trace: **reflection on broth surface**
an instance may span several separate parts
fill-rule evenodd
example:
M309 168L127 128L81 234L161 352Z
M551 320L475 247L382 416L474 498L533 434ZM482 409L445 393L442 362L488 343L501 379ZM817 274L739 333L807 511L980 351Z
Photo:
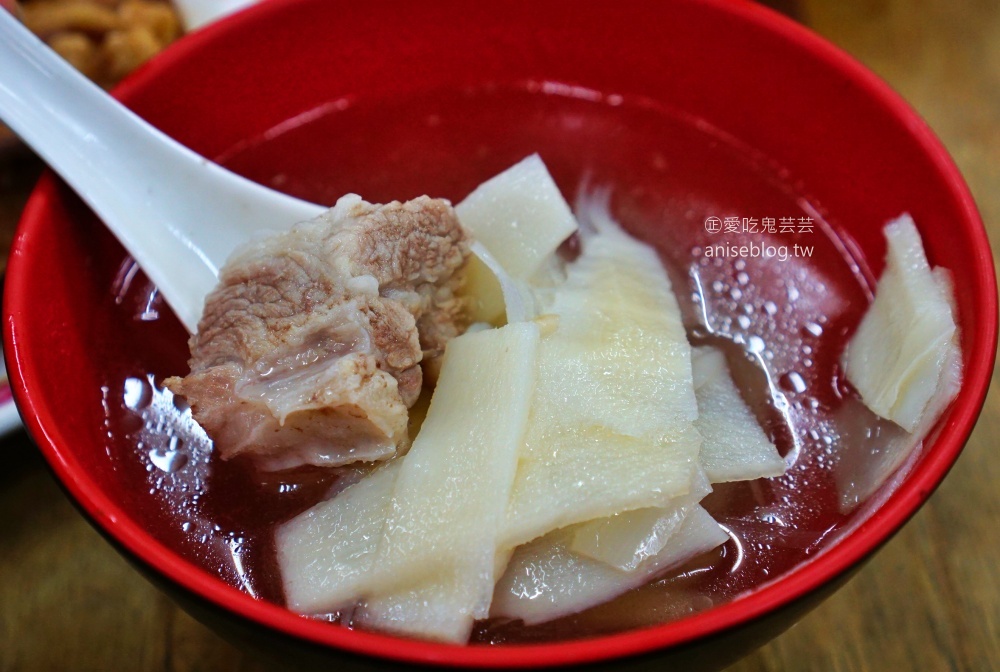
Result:
M742 395L789 465L785 475L772 479L717 485L703 504L731 536L725 545L609 603L535 627L493 619L478 623L471 641L481 643L541 641L613 632L675 619L726 601L771 580L822 551L853 519L840 510L835 467L849 447L853 469L865 469L879 440L892 429L846 392L837 364L849 325L855 325L871 299L871 274L832 225L836 213L824 213L787 172L700 121L630 99L565 87L532 84L517 87L438 93L396 101L340 101L233 148L222 160L231 168L261 182L317 202L329 203L352 191L373 202L408 199L425 193L458 201L484 179L536 150L541 154L570 202L581 184L610 186L614 216L634 235L657 249L673 281L691 344L720 347ZM186 407L160 386L163 374L186 370L187 344L181 339L155 345L170 350L174 371L146 371L138 361L133 371L109 372L105 390L110 456L131 498L157 501L159 506L134 507L149 518L144 522L165 544L232 585L262 599L284 603L273 541L273 528L358 478L358 470L307 468L264 474L242 459L223 462L212 455L210 442ZM117 304L141 322L156 319L156 290L132 273L115 288ZM350 614L332 614L329 619L350 622ZM717 182L736 187L719 194Z

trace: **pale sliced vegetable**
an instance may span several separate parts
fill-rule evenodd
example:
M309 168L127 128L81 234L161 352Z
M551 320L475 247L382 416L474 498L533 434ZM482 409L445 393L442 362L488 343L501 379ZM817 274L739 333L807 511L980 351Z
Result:
M698 413L691 374L690 350L681 321L680 311L664 269L651 249L614 227L585 239L580 258L568 267L568 279L554 292L541 298L543 312L558 315L558 330L542 342L538 355L538 380L525 444L514 489L505 539L513 547L559 527L628 510L665 505L673 498L689 492L701 440L693 425Z
M922 440L930 431L950 403L955 399L961 387L963 375L963 362L957 327L945 348L940 376L935 387L934 393L926 405L920 418L913 432L914 436ZM954 290L951 276L949 270L938 267L933 272L935 282L938 286L942 295L947 297L953 318L955 313Z
M561 243L577 230L577 223L569 207L539 156L534 154L479 186L455 208L460 221L489 251L512 277L519 280L529 280L553 255Z
M352 621L353 625L362 625L385 632L460 644L468 641L475 618L469 608L468 600L463 597L462 590L467 587L469 577L449 567L447 572L442 567L436 581L421 583L416 589L401 589L364 601L355 612Z
M331 581L359 580L370 568L376 556L401 460L395 460L380 468L332 498L315 506L277 529L275 541L287 605L290 609L303 613L334 611L352 602L352 596L330 599L327 588Z
M940 388L951 346L957 341L952 295L946 284L936 279L927 261L919 234L911 217L906 213L887 225L885 231L888 248L885 268L876 288L876 295L844 353L842 360L848 379L858 391L867 406L880 416L895 422L912 434L927 413L930 402Z
M786 465L773 443L768 439L751 410L747 406L731 377L723 353L714 348L701 346L693 351L693 375L699 413L699 417L695 424L703 439L700 456L700 460L712 483L748 480L781 475L785 471Z
M475 620L488 617L487 610L470 606L467 595L469 590L478 590L480 578L470 566L440 567L432 579L420 581L412 587L407 587L381 593L364 601L354 613L353 623L409 636L416 636L459 644L467 642ZM498 552L495 562L492 586L503 572L510 557L511 552Z
M690 492L686 495L673 499L667 507L655 507L626 512L605 518L597 519L575 526L569 549L575 553L600 561L624 571L632 571L649 558L658 554L665 546L688 514L712 489L703 470L699 468L695 473Z
M311 557L293 566L282 566L287 588L293 591L289 604L308 604L307 612L323 611L357 599L379 600L381 595L396 599L398 590L418 590L427 607L420 613L435 613L440 609L452 609L469 623L487 613L495 579L497 535L504 522L519 451L522 446L535 377L535 362L540 330L535 323L517 323L499 329L467 334L450 341L428 414L409 452L397 461L399 466L388 510L380 508L385 497L359 498L348 503L376 521L376 551L371 553L369 541L349 543L354 531L340 522L351 515L337 509L337 501L356 487L302 515L313 517L313 532L325 542L310 546ZM425 634L433 624L416 622L413 631ZM288 540L288 536L279 536L279 556ZM325 519L321 513L331 508L339 515ZM303 585L313 589L307 597L299 593ZM442 630L441 639L452 636Z
M466 268L465 283L462 289L462 296L467 300L468 314L471 323L483 323L495 326L503 325L506 321L506 302L501 284L497 276L484 261L474 254L469 260Z
M513 279L480 242L476 240L471 247L472 255L469 260L463 294L471 303L469 316L472 322L481 322L496 326L533 319L536 315L534 298L526 282Z
M469 574L443 572L412 585L383 593L362 602L354 612L352 624L369 626L384 631L462 644L468 641L474 619L485 618L488 614L478 612L470 616L468 601L461 590L469 585ZM494 585L506 568L512 552L497 552L494 574ZM449 587L443 591L442 586Z
M548 621L593 607L644 584L656 576L724 543L729 537L702 507L694 506L662 551L629 573L573 552L568 549L573 529L557 531L518 549L508 565L507 570L497 585L491 610L492 616L523 620L528 625Z
M691 375L691 352L670 281L655 251L615 226L583 240L583 253L568 269L567 280L551 292L540 292L541 312L559 315L559 329L539 353L541 370L532 421L559 427L600 426L626 436L671 439L678 429L687 427L699 415Z
M876 434L868 440L857 439L850 445L842 445L835 473L840 495L840 508L843 513L849 512L868 499L895 474L897 482L905 475L906 467L928 433L960 390L962 377L962 357L956 332L946 349L945 361L937 387L912 433L908 433L896 426ZM950 278L946 269L937 268L933 271L935 280L949 297L953 296ZM865 433L871 433L868 426Z
M511 548L555 529L576 523L625 511L653 506L664 506L672 499L690 491L700 439L693 427L685 431L676 442L659 442L644 438L626 437L603 430L575 431L565 430L556 435L528 442L524 448L532 454L520 461L502 544Z

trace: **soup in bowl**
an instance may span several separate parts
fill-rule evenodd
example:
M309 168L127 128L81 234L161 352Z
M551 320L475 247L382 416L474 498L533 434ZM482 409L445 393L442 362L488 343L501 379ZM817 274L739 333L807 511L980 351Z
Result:
M264 471L248 459L221 460L184 400L165 389L164 379L188 372L188 335L134 262L78 199L51 175L43 179L25 211L6 280L6 343L12 381L26 424L71 496L110 541L191 611L231 636L297 660L488 667L533 667L615 661L624 666L650 655L690 669L719 669L780 632L837 587L923 504L957 457L983 402L995 351L996 299L990 250L971 197L941 145L903 102L850 59L780 16L750 4L718 2L618 3L612 8L565 2L509 3L501 11L459 2L334 4L310 0L274 0L186 37L115 91L128 106L179 141L260 183L324 205L353 192L376 204L434 195L458 204L482 182L536 152L571 205L603 193L609 214L634 238L655 250L676 296L688 341L722 351L745 405L785 461L783 475L716 485L702 504L726 532L728 541L600 605L539 623L500 617L477 619L466 645L397 637L357 625L341 611L303 616L287 608L275 530L344 486L344 470L310 467ZM844 375L841 355L870 305L887 256L883 225L904 212L912 214L931 265L950 270L963 364L963 384L956 397L906 463L880 474L880 437L895 430L865 408Z

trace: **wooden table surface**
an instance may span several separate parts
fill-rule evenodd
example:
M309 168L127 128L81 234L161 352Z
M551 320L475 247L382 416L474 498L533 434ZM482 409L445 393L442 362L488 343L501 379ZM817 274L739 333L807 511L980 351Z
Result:
M982 417L960 461L927 506L844 588L784 635L731 668L731 672L800 671L984 671L1000 669L1000 457L1000 397L992 387ZM130 568L75 511L51 477L29 439L21 432L0 441L0 670L273 670L233 647L181 611ZM908 99L943 139L970 184L986 222L995 250L1000 239L1000 2L996 0L807 0L782 4L799 19L862 60ZM13 175L0 176L0 244L5 244L22 199L17 194L33 169L28 161Z

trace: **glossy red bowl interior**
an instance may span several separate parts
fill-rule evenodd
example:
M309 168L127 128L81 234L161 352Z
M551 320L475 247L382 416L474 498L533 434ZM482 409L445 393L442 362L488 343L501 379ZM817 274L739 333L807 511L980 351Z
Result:
M715 0L581 2L519 0L503 3L273 0L182 40L123 84L115 94L153 124L203 154L226 162L241 173L302 196L327 202L350 190L374 201L428 194L459 198L477 183L532 151L541 151L564 189L572 190L587 173L613 181L649 212L704 215L767 206L768 196L727 169L728 153L684 158L686 132L658 134L646 113L666 110L694 134L707 133L730 144L790 202L806 199L879 274L884 252L881 225L904 210L914 214L932 263L953 270L967 377L961 391L906 479L872 516L808 563L733 602L667 625L568 642L496 647L456 647L349 630L305 619L241 592L190 561L170 534L150 523L155 505L119 457L123 444L111 381L146 371L161 377L186 370L186 334L119 246L70 191L51 175L43 179L25 211L7 272L4 335L10 375L26 425L70 495L105 534L144 568L191 599L333 656L347 652L391 661L478 667L562 665L688 651L690 669L722 665L776 633L888 539L923 503L954 463L978 416L992 371L996 342L997 304L992 259L984 230L968 190L944 149L914 112L882 83L839 51L781 16L750 3ZM770 627L750 633L753 626L781 614ZM697 644L733 649L713 656Z

